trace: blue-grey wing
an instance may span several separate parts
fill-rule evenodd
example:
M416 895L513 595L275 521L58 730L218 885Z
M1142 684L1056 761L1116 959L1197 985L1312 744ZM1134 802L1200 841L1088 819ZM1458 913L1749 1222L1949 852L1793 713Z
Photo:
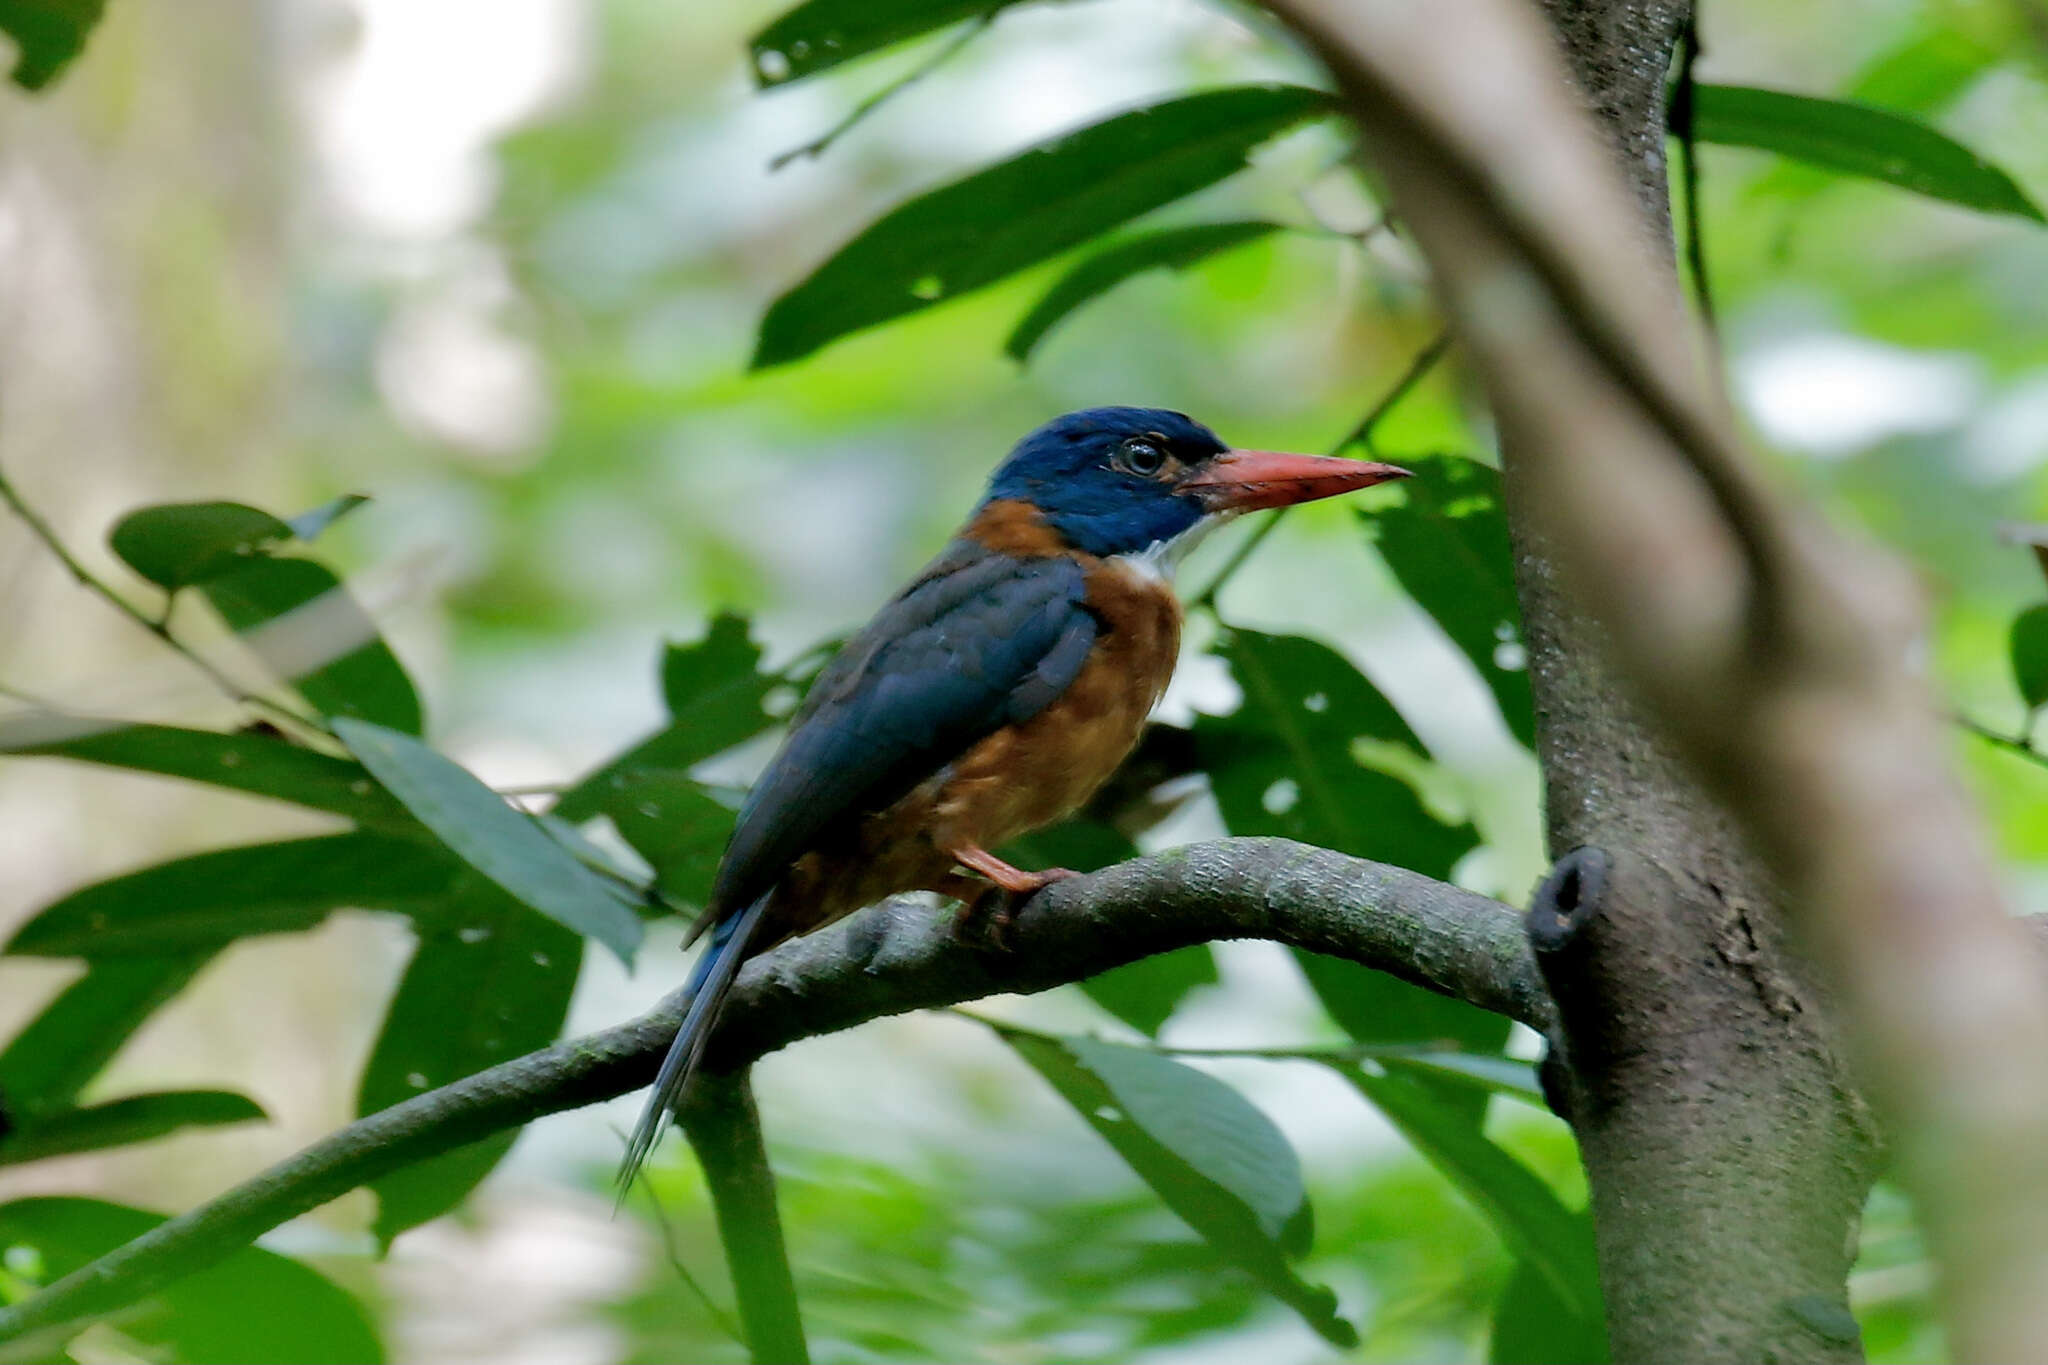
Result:
M1015 557L957 541L873 619L820 676L792 723L792 730L748 796L720 870L709 905L715 915L752 902L837 822L884 809L996 729L1031 718L1065 690L1083 668L1097 635L1098 621L1085 605L1086 585L1081 567L1065 557Z

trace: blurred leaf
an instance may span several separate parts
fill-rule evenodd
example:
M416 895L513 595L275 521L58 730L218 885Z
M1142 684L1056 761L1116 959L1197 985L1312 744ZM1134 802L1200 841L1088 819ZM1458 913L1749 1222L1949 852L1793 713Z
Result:
M1361 762L1355 741L1370 740L1407 755L1416 766L1427 762L1419 741L1385 697L1343 655L1311 639L1233 630L1217 647L1244 692L1240 709L1226 717L1198 716L1195 743L1227 826L1233 834L1282 836L1447 879L1457 861L1478 842L1470 824L1449 824L1429 812L1410 783ZM1480 1052L1498 1051L1511 1027L1506 1019L1346 961L1298 951L1295 960L1333 1019L1361 1042L1450 1044ZM1463 1102L1476 1120L1481 1106L1469 1098Z
M1081 989L1100 1006L1144 1034L1155 1035L1189 991L1220 980L1213 951L1209 944L1198 944L1138 961L1081 981ZM1094 871L1138 856L1138 849L1127 837L1100 821L1076 817L1012 841L999 852L1015 865L1037 869L1062 866L1081 871Z
M1580 1317L1596 1317L1602 1312L1598 1274L1589 1221L1566 1210L1547 1184L1482 1134L1458 1105L1446 1103L1445 1083L1415 1073L1375 1075L1359 1068L1336 1067L1494 1226L1512 1253L1541 1273L1550 1289Z
M350 493L342 495L289 519L287 523L293 535L303 542L311 542L341 518L371 500L366 495Z
M324 715L355 717L408 733L419 734L422 721L419 700L407 675L381 639L373 622L330 570L308 559L262 558L231 572L208 578L198 585L229 627Z
M480 879L473 879L443 906L444 913L434 924L421 927L415 952L391 1002L359 1085L357 1113L364 1116L549 1044L560 1032L582 961L582 939ZM398 1170L371 1183L379 1202L374 1234L386 1249L397 1235L456 1207L510 1149L519 1131L515 1129Z
M1965 207L2044 221L2042 214L2005 172L1926 124L1878 108L1761 89L1702 84L1695 87L1694 132L1699 141L1771 151L1840 173L1876 180Z
M756 735L775 722L763 706L771 692L783 684L778 677L760 672L761 650L749 637L746 619L723 612L713 620L704 638L690 645L669 645L661 662L661 686L671 717L669 725L578 782L561 796L552 813L572 823L585 820L630 800L619 795L633 773L656 771L671 777Z
M2040 604L2020 613L2013 621L2010 632L2010 660L2016 685L2027 706L2032 710L2048 704L2048 604Z
M250 1247L235 1251L213 1266L168 1283L115 1320L122 1334L153 1349L142 1358L161 1359L157 1347L192 1365L377 1365L385 1356L366 1312L351 1296L308 1267L274 1253ZM0 1248L22 1248L40 1262L40 1283L50 1283L166 1221L162 1215L89 1198L24 1198L0 1206Z
M1900 44L1878 54L1859 71L1843 93L1852 101L1896 111L1933 112L1953 102L2006 55L1958 27L1935 20L1916 27Z
M1197 748L1231 833L1284 836L1444 878L1478 840L1469 823L1450 824L1429 812L1409 782L1362 762L1355 741L1375 741L1408 754L1418 767L1429 762L1417 738L1390 703L1341 653L1307 638L1233 629L1216 647L1243 690L1243 705L1229 716L1200 715L1194 728Z
M417 911L445 892L459 866L438 849L419 843L366 833L345 833L224 849L175 859L75 890L43 909L19 929L4 951L17 955L134 958L210 950L247 935L298 931L314 927L336 908Z
M242 1095L222 1090L160 1092L131 1096L86 1107L50 1111L0 1137L0 1165L25 1163L50 1157L150 1141L188 1127L225 1125L269 1117L259 1105Z
M748 42L758 86L768 88L795 81L962 20L991 16L1019 0L807 0L770 23Z
M144 507L123 517L109 532L109 546L135 573L167 590L175 590L230 571L248 562L262 547L292 536L294 528L269 513L235 502L195 502Z
M1135 276L1156 269L1181 270L1221 252L1284 229L1278 224L1259 220L1197 224L1163 229L1114 243L1078 263L1047 292L1014 329L1005 343L1005 353L1023 363L1043 337L1069 314L1096 297Z
M1494 1365L1607 1365L1611 1358L1603 1313L1583 1314L1556 1293L1547 1278L1526 1260L1518 1263L1495 1308L1488 1359ZM1589 1241L1592 1235L1589 1225L1582 1233Z
M834 339L965 294L1042 261L1237 172L1257 145L1310 118L1332 112L1332 98L1320 91L1286 85L1245 85L1197 94L1128 111L1061 137L912 200L875 222L770 307L762 321L752 367L759 369L802 358Z
M1208 1075L1154 1053L1081 1038L1059 1040L999 1029L999 1035L1047 1080L1161 1198L1223 1258L1244 1269L1331 1343L1346 1348L1357 1343L1356 1329L1338 1315L1331 1291L1304 1283L1287 1264L1288 1256L1304 1253L1313 1235L1297 1156L1270 1121L1230 1087Z
M516 898L573 931L595 937L628 964L643 932L638 916L613 889L537 826L460 766L408 736L368 722L341 717L335 720L336 733L371 773L458 856Z
M0 1129L22 1126L30 1116L67 1107L146 1019L183 989L212 955L202 951L173 956L113 959L94 962L15 1036L0 1057Z
M20 50L11 78L25 90L40 90L81 51L88 35L101 18L105 0L0 0L0 30L12 37Z
M701 907L706 903L715 874L734 826L736 812L707 793L701 784L677 772L642 771L619 774L605 809L621 837L654 869L656 886L669 901Z
M1458 455L1429 454L1402 459L1415 476L1399 484L1404 501L1360 514L1369 536L1405 591L1438 622L1490 687L1508 728L1525 747L1534 748L1533 705L1513 574L1513 558L1496 469Z
M99 726L68 717L31 715L0 724L0 753L55 756L185 779L282 800L339 815L370 827L416 827L404 810L359 764L258 733L228 733L146 724Z
M1209 944L1196 944L1139 960L1080 982L1081 987L1098 1005L1139 1031L1155 1037L1190 991L1220 981L1213 950Z

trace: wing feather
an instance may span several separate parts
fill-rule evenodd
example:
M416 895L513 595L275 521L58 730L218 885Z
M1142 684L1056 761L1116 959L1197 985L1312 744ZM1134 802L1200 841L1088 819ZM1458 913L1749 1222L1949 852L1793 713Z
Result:
M1085 605L1086 585L1082 568L1064 557L1010 557L958 541L879 613L821 675L794 719L790 733L744 804L710 899L714 915L753 902L838 821L884 809L998 727L1029 719L1063 692L1085 666L1099 623Z

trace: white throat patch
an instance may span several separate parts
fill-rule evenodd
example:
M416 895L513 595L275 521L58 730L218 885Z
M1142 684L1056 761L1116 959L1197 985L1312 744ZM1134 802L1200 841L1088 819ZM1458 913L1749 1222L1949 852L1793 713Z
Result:
M1212 513L1204 516L1185 531L1169 539L1154 542L1142 550L1114 556L1114 560L1145 580L1170 585L1180 560L1217 527L1233 517L1233 513Z

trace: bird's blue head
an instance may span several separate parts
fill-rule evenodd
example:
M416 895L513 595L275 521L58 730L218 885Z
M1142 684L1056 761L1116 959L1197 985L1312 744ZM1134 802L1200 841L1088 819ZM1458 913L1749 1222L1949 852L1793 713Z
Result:
M1175 411L1136 407L1100 407L1073 412L1050 421L1025 437L994 472L984 502L1019 501L1037 508L1046 525L1072 548L1100 556L1140 553L1173 542L1205 522L1244 511L1325 497L1407 474L1393 466L1330 458L1231 449L1208 428Z

